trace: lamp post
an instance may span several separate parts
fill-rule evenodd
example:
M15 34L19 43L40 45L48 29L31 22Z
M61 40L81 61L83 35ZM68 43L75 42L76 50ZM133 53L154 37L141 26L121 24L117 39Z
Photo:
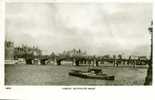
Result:
M152 64L153 59L152 55L153 57L153 22L152 20L151 25L148 29L151 35L151 50L150 57L149 66L147 71L147 75L145 79L144 85L152 85L152 66L153 62Z

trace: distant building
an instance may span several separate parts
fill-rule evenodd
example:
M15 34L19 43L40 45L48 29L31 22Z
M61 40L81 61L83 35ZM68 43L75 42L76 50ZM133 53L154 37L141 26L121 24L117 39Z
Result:
M30 47L23 45L21 46L15 47L14 54L15 61L16 60L18 60L18 62L24 61L25 63L30 64L39 64L40 60L39 62L39 57L41 57L42 53L42 52L39 48L35 47Z
M14 43L10 41L5 41L5 64L14 64L15 63L14 58Z
M10 41L5 41L5 60L14 60L14 43Z
M37 57L42 55L42 51L38 48L36 47L31 48L32 51L31 51L34 56L38 56Z
M138 59L141 60L148 60L146 56L139 56Z
M25 48L19 47L15 47L14 54L15 59L22 58L24 58L25 52Z
M14 51L15 59L21 58L32 57L38 57L42 55L42 51L36 47L32 47L24 46L24 45L20 47L16 47Z
M83 51L79 49L80 50L76 49L78 50L74 49L69 51L68 51L71 56L86 56L87 54L87 52L85 51Z

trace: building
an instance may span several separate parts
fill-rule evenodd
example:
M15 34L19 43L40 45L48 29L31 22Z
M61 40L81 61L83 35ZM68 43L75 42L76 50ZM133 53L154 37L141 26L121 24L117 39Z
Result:
M13 64L14 62L14 43L10 41L5 41L5 64Z
M39 61L39 57L41 57L42 53L42 52L39 48L35 47L30 47L23 45L21 46L15 47L14 53L14 57L16 60L23 59L24 59L25 63L31 63L29 64L34 63L38 62L36 63L38 63Z
M42 54L41 50L36 47L30 47L22 45L21 47L19 46L20 47L15 47L14 53L15 59L21 58L25 58L25 60L28 55L31 57L38 57L42 55Z

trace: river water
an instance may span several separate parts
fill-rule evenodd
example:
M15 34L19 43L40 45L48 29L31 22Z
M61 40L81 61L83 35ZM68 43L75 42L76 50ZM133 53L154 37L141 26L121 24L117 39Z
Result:
M105 67L103 66L101 67L104 73L111 75L115 75L115 80L113 81L107 80L89 79L85 79L68 75L68 72L73 69L87 70L88 68L88 66L79 66L63 65L59 66L53 65L5 65L5 84L8 85L47 85L51 86L66 85L106 85L143 85L147 70L147 68L140 68L122 67L115 68L113 67Z

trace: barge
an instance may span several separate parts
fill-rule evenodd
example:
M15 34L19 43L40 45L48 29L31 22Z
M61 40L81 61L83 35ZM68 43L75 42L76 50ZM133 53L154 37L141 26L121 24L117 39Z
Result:
M69 73L69 75L78 77L83 78L91 79L95 79L108 80L113 80L116 78L114 76L110 76L106 74L103 73L101 69L100 69L92 68L94 69L90 69L87 71L75 70L71 70Z

